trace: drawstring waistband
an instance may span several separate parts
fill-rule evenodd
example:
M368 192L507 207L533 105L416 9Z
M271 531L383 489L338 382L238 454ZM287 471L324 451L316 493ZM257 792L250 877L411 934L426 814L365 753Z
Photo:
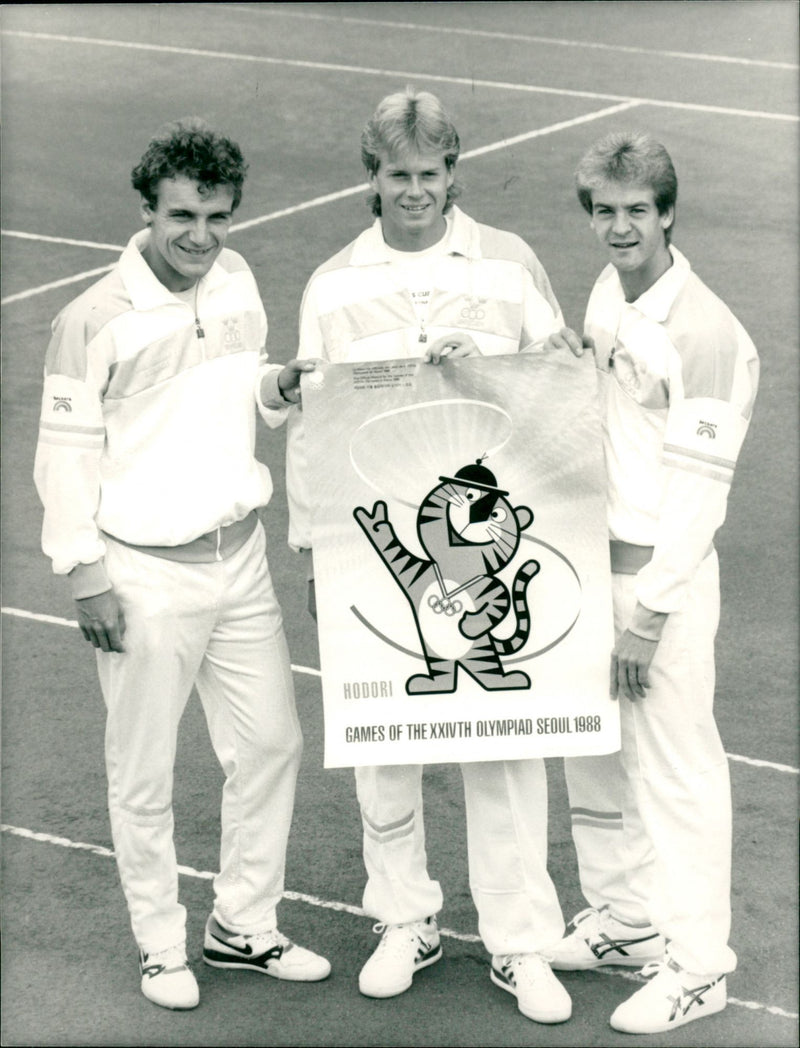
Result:
M652 558L654 547L650 546L642 546L618 540L610 540L610 556L611 572L617 574L637 574Z
M610 560L611 572L615 574L636 574L649 563L653 555L654 547L638 545L619 540L611 540L610 541ZM706 553L706 557L715 549L712 543Z
M251 536L258 522L258 515L253 509L243 520L221 527L202 535L187 543L175 546L154 546L132 544L106 533L108 538L129 548L154 556L185 563L207 563L226 559L238 551Z

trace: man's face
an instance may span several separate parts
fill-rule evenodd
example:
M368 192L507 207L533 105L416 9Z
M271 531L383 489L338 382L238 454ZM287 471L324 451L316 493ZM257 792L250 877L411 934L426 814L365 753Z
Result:
M670 266L671 261L664 232L673 222L673 208L659 215L652 187L625 183L610 182L592 192L592 228L608 254L610 260L623 277L628 275L647 287Z
M223 247L232 221L234 191L231 185L219 185L201 195L197 182L185 176L160 180L157 189L157 204L155 208L145 201L142 205L142 216L150 228L150 237L142 253L157 278L171 291L188 290L209 271Z
M447 200L447 191L454 181L454 172L448 169L443 155L437 154L430 155L408 154L398 157L380 153L378 171L369 177L371 187L380 197L382 223L384 238L389 246L399 250L416 251L431 247L444 235L445 223L443 215Z

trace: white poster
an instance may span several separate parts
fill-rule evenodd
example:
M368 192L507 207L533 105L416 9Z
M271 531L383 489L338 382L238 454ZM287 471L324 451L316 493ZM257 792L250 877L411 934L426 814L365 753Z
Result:
M320 366L303 379L303 407L314 503L313 543L325 724L325 767L454 762L613 752L619 748L618 705L609 698L609 666L613 637L602 443L593 359L543 353L445 361L437 367L414 359Z

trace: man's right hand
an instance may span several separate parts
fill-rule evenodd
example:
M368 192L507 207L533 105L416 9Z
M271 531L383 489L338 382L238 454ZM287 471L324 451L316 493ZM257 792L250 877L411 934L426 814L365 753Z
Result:
M79 627L85 639L95 647L107 652L125 652L122 641L126 630L124 614L114 591L110 589L100 594L76 600Z
M594 340L588 336L581 337L572 329L565 327L558 332L550 335L545 343L545 348L554 352L568 350L576 357L581 357L586 349L595 350Z

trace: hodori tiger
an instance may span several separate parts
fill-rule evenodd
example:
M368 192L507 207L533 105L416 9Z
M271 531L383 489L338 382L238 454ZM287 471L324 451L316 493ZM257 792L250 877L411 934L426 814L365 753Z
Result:
M530 679L524 671L505 672L500 657L518 651L530 636L531 618L526 596L527 585L540 569L539 561L531 559L522 564L514 577L511 594L496 574L512 560L520 543L521 532L531 525L534 513L526 506L513 507L507 500L508 492L499 488L494 474L479 461L459 469L453 477L440 477L440 483L428 493L419 507L416 523L420 544L430 560L421 559L404 547L389 520L385 501L375 502L371 513L363 507L354 508L354 517L411 604L429 673L411 676L406 683L407 694L446 693L455 691L458 665L485 689L530 689ZM508 615L512 599L516 618L516 630L509 638L498 638L490 631Z

